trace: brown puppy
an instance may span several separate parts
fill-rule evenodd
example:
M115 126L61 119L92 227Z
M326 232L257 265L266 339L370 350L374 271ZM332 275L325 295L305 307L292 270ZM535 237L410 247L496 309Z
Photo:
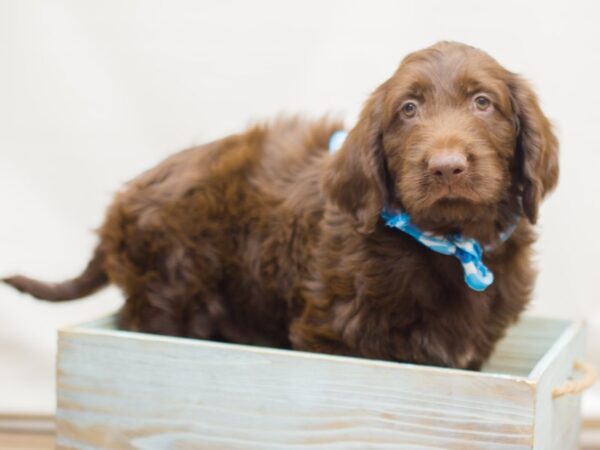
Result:
M17 276L4 281L41 299L58 301L84 297L110 282L120 286L128 299L120 315L122 327L138 331L266 345L287 346L297 349L466 368L480 368L509 324L516 320L530 298L534 280L530 259L539 202L556 184L558 176L558 143L529 86L486 54L462 44L444 42L405 57L395 74L373 93L340 151L330 156L326 149L330 136L341 124L330 122L280 121L177 154L130 182L109 209L94 257L81 277L59 284L49 284ZM456 258L435 253L403 232L387 228L379 216L384 207L408 212L417 226L436 233L458 232L485 245L496 245L483 259L496 276L493 284L481 293L465 285L461 267ZM500 242L498 236L518 216L517 228L507 242Z

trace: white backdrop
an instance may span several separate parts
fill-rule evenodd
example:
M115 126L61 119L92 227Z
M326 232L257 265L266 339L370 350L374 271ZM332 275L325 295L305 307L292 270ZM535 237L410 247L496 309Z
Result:
M334 112L352 124L368 93L390 75L405 54L443 39L463 41L488 51L509 69L525 74L537 88L545 111L556 124L562 145L560 186L542 209L538 261L541 272L532 310L543 315L587 319L590 324L590 357L600 366L600 280L598 225L600 221L600 88L600 2L450 1L213 1L0 1L0 275L20 271L49 280L70 277L83 268L94 244L93 230L99 223L110 198L123 182L156 163L173 151L234 132L255 120L269 118L281 112L302 112L312 116ZM86 300L60 305L45 305L0 286L0 412L47 413L52 412L56 327L79 322L119 308L120 294L112 288ZM586 398L586 413L600 415L600 405L592 394Z

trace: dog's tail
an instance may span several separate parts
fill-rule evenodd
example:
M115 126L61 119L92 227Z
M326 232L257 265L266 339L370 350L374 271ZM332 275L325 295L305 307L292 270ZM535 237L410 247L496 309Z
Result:
M48 283L18 275L2 279L3 282L13 287L22 292L27 293L39 299L55 302L72 300L84 297L90 295L108 284L109 281L104 268L104 253L98 245L91 260L82 274L77 277L70 280L59 283Z

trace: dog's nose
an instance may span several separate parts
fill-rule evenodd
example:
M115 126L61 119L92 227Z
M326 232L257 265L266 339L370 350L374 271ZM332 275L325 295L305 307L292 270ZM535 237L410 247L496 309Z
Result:
M444 152L432 156L428 163L428 169L431 175L447 184L451 184L461 177L461 175L467 170L467 161L466 157L459 153L455 152Z

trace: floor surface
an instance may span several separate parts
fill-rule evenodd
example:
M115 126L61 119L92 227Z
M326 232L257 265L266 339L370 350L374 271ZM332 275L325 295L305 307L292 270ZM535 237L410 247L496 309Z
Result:
M21 450L25 449L30 450L39 450L54 449L54 434L48 432L36 433L16 432L0 431L0 450Z

